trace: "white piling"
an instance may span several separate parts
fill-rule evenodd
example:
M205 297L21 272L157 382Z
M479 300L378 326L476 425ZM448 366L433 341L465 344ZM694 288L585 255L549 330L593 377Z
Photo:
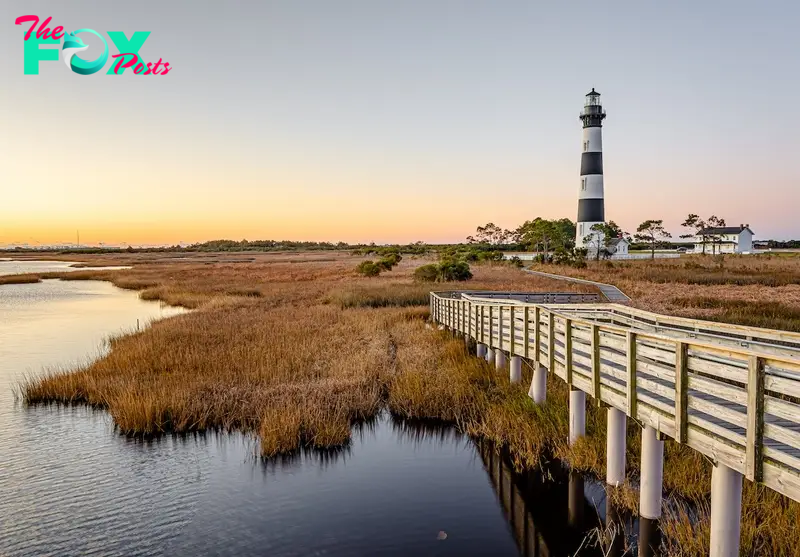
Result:
M740 537L743 475L738 472L722 464L717 463L712 470L711 491L711 512L710 557L738 557L740 549Z
M486 355L485 354L486 361L490 363L494 363L495 361L495 357L494 350L491 346L487 346Z
M501 350L495 350L495 365L496 369L501 370L505 369L506 363L506 358L505 353Z
M546 401L547 371L545 367L541 365L535 364L535 367L530 389L528 394L536 404L542 404Z
M519 383L522 378L522 358L515 355L511 357L510 372L510 379L511 383Z
M658 438L658 434L655 429L647 425L642 431L641 468L640 495L640 515L652 520L660 519L661 514L663 475L663 460L664 442Z
M584 392L578 389L570 390L569 417L569 444L572 445L576 442L578 438L585 435L585 430L586 422L585 418L586 410L586 396Z
M476 349L476 351L477 357L482 358L486 358L487 345L482 343L478 343Z
M626 455L626 413L610 406L607 410L607 484L615 486L621 485L625 479Z

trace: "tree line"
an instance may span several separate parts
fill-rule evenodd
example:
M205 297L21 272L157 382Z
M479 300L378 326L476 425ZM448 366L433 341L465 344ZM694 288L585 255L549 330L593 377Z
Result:
M538 252L546 260L564 253L575 255L576 223L567 218L555 219L536 218L532 220L526 221L514 229L504 229L490 222L482 226L478 226L474 235L467 236L466 240L468 244L484 245L499 250L515 249ZM657 248L678 246L670 242L672 235L664 226L663 219L647 219L638 225L633 234L628 233L613 221L595 224L584 238L585 251L597 258L611 256L611 244L618 239L624 239L634 248L648 248L653 259ZM689 231L680 235L681 239L698 237L704 254L709 244L712 253L716 253L723 240L723 235L710 233L709 229L726 227L725 219L713 215L703 220L696 214L690 213L681 226Z

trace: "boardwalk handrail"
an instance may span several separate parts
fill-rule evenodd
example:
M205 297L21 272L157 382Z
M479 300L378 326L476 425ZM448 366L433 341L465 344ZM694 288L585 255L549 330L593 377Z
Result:
M604 405L614 407L634 419L732 469L787 496L800 502L800 334L662 316L614 304L527 303L509 299L505 302L475 293L442 292L430 294L432 319L495 350L530 359Z

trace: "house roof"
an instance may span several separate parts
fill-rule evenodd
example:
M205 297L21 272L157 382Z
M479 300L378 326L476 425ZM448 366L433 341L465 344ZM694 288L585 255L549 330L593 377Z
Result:
M738 226L736 227L713 227L705 228L699 231L697 235L710 235L733 234L739 234L745 230L747 230L752 234L754 233L746 226Z
M628 243L628 241L624 238L615 238L610 240L609 239L608 245L611 246L615 246L622 242Z

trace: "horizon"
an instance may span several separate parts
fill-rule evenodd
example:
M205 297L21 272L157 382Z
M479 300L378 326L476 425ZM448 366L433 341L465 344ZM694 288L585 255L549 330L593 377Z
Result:
M758 240L800 238L794 211L799 201L800 169L793 165L795 133L786 116L800 79L787 70L800 46L794 27L800 8L786 1L764 6L741 2L697 5L684 1L654 7L618 1L598 12L594 4L534 6L518 1L464 6L453 2L382 5L366 2L267 2L251 8L205 2L162 4L150 1L120 7L96 1L31 3L14 0L2 4L1 69L8 78L0 98L5 140L0 147L0 181L5 185L0 210L0 245L69 245L80 229L80 246L192 244L222 238L283 238L356 244L459 243L488 221L510 230L535 217L576 219L582 131L578 117L586 92L596 87L608 114L603 130L606 217L632 233L644 219L662 219L676 240L687 213L723 216L729 225L749 223ZM32 13L70 32L84 27L99 31L152 32L140 50L144 59L168 59L173 70L164 77L72 73L59 60L39 62L39 75L23 75L23 38L29 25L14 25L15 18ZM87 37L87 60L101 53L99 39ZM592 11L593 18L575 18L581 10Z

